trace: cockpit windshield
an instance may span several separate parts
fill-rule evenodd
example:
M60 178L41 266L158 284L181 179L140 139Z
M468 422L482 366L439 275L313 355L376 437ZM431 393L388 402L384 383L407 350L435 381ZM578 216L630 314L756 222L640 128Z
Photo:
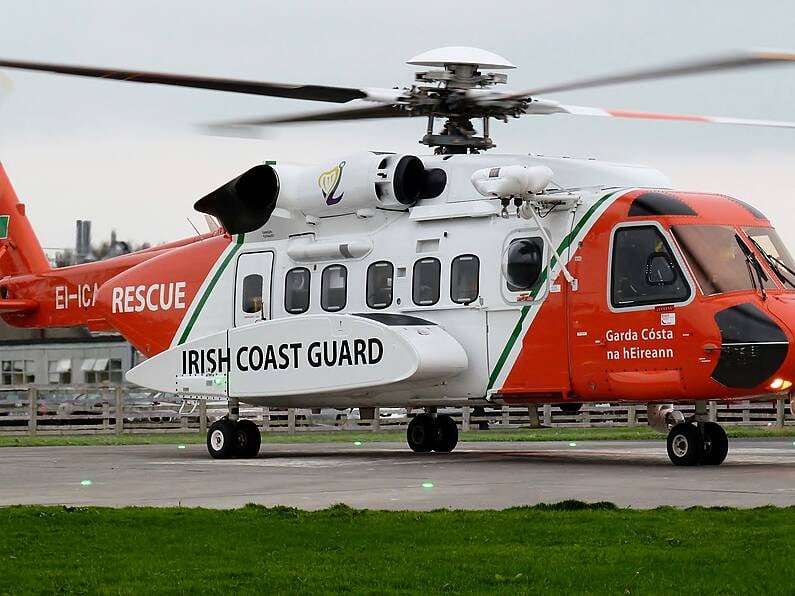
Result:
M746 290L758 290L760 285L766 289L775 289L776 285L768 276L760 273L749 260L745 251L750 251L742 242L733 226L709 225L680 225L672 227L672 231L704 295L712 295L726 292Z
M795 289L795 262L778 235L774 228L760 227L746 227L742 230L748 235L755 247L759 251L786 289Z

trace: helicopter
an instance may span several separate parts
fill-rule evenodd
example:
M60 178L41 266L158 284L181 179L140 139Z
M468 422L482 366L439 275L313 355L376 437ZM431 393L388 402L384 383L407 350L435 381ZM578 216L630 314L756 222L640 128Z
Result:
M216 459L257 457L262 440L255 422L239 418L239 403L279 407L408 407L424 410L408 424L407 445L415 452L451 452L459 441L456 423L438 407L553 403L572 410L588 402L648 403L650 426L667 434L667 453L673 465L721 465L728 453L727 434L707 413L707 402L788 396L795 376L795 262L767 217L753 206L729 196L676 191L664 174L650 167L562 157L495 154L488 124L529 115L574 115L795 128L791 122L616 110L565 104L544 97L557 92L795 62L795 52L755 51L544 86L519 92L496 90L508 80L503 71L516 67L500 55L476 48L450 47L426 51L407 62L422 68L411 85L389 89L287 84L5 60L0 67L351 105L322 112L221 123L232 130L279 124L402 117L426 119L422 143L433 151L421 155L368 151L332 157L312 165L268 161L254 166L196 201L195 208L216 223L208 233L95 263L52 269L4 170L0 167L0 308L5 322L20 327L82 326L121 333L146 359L127 373L128 382L180 396L228 399L229 414L211 425L207 435L208 453ZM685 418L677 404L695 404L694 415Z

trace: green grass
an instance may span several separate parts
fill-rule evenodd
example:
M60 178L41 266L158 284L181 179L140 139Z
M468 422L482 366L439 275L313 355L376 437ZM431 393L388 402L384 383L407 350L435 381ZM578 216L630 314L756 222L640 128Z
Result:
M608 504L589 505L570 503L495 511L382 512L353 510L343 505L317 512L255 506L229 511L194 509L123 509L32 507L0 508L0 594L56 593L71 594L119 594L348 593L352 594L433 593L560 594L792 594L794 589L795 508L654 510L646 511L619 510Z
M473 431L459 433L461 442L495 441L572 441L595 440L664 440L665 436L644 426L609 428L552 428L536 429ZM205 435L196 433L126 434L120 435L104 434L72 435L0 436L0 447L31 446L93 446L160 444L203 444L206 439ZM374 442L405 441L405 431L346 431L298 432L292 435L282 432L262 433L263 443L279 443ZM795 425L782 428L725 426L729 438L780 437L795 437Z

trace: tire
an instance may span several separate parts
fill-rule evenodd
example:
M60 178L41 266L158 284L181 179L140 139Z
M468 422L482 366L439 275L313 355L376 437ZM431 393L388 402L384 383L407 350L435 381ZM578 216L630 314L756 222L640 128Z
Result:
M693 466L698 464L701 459L704 446L700 430L695 425L687 423L679 423L672 428L667 437L667 451L672 464L680 466Z
M258 426L251 420L244 419L237 421L236 425L235 446L236 456L242 458L254 458L258 455L261 444L261 435Z
M438 415L435 421L436 429L434 450L438 452L451 452L457 444L458 440L458 428L453 418L447 415Z
M423 453L430 452L435 447L436 439L436 424L433 418L427 414L421 414L414 417L409 424L407 431L407 441L409 446L414 452Z
M236 453L236 428L234 423L227 419L221 419L212 424L207 434L207 445L208 451L214 459L228 459L234 457Z
M703 434L705 442L704 448L700 462L705 465L720 465L726 458L728 451L728 439L725 431L722 426L714 422L705 422L703 428Z

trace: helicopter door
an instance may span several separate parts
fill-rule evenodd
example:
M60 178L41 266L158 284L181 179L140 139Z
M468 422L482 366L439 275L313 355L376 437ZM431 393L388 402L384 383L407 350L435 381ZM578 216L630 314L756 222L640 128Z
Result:
M585 241L574 258L574 274L579 280L578 292L572 294L570 313L570 340L572 348L572 381L577 395L602 399L609 395L619 399L674 399L687 397L687 378L704 368L702 344L689 339L697 325L694 312L686 306L694 299L694 285L669 233L656 221L622 222L596 240Z
M271 281L273 261L273 252L258 252L239 255L237 266L235 292L235 327L246 325L262 319L269 319L271 315Z

